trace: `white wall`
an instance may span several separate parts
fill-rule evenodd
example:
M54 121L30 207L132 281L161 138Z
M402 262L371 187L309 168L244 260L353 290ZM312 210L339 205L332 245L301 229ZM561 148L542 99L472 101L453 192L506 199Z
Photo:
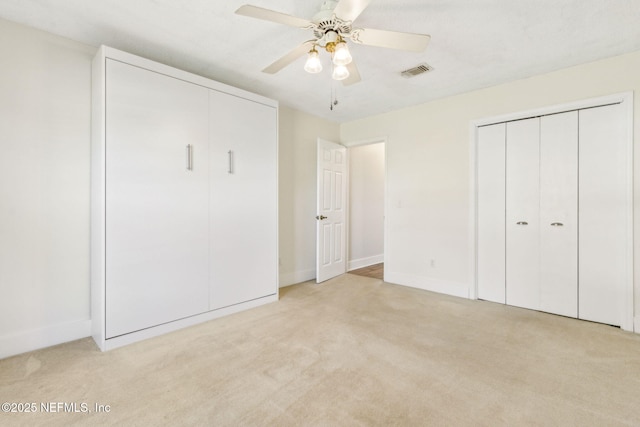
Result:
M339 140L339 125L293 109L281 107L279 113L279 214L280 286L286 286L315 278L316 226L316 175L317 137L335 142Z
M640 101L637 93L640 89L640 51L518 81L439 100L413 107L343 124L341 128L341 140L345 142L362 140L387 134L387 237L385 275L389 281L464 296L468 295L471 278L469 257L470 251L470 121L478 119L628 91L636 91L634 106L635 188L635 224L640 216L640 149ZM640 314L640 238L640 227L635 226L635 312Z
M371 144L349 147L349 253L348 270L355 269L383 262L384 248L384 221L385 149L384 143Z
M0 147L0 358L34 348L88 336L90 331L89 290L90 65L95 49L0 19Z

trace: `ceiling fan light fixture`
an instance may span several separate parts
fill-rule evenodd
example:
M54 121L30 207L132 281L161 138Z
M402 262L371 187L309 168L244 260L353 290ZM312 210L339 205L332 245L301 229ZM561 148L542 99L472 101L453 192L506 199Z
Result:
M340 65L344 66L352 62L352 57L347 46L346 42L342 41L335 45L335 48L333 54L333 63L338 66Z
M322 65L318 55L318 51L314 48L308 52L308 56L304 68L306 72L314 74L322 71Z
M350 76L348 75L350 74L346 66L344 65L334 65L332 74L332 78L339 81L345 79Z
M249 5L243 5L236 10L236 14L295 27L312 31L314 38L303 43L270 65L263 69L264 73L274 74L295 61L308 52L308 57L304 67L307 72L318 73L323 69L316 50L318 46L331 54L333 72L332 77L337 80L342 80L346 86L361 81L360 74L346 44L345 39L363 45L374 46L416 52L421 52L425 50L430 39L430 35L363 28L353 28L353 23L368 6L371 0L324 0L321 10L310 20L301 18L261 7ZM308 51L310 45L312 51Z

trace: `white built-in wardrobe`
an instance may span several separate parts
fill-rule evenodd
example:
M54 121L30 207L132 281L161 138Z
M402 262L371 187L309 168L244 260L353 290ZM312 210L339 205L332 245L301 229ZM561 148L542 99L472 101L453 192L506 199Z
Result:
M277 102L107 47L101 47L93 63L92 222L92 315L94 339L102 349L107 349L250 307L277 300Z
M631 224L630 219L630 154L628 134L628 99L627 103L615 102L542 114L478 126L476 151L477 225L477 297L481 299L598 322L621 326L628 320Z

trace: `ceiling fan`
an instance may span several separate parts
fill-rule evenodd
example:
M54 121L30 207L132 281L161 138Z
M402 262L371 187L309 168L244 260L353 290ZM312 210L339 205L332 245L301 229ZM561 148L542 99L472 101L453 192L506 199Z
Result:
M236 14L269 21L312 31L314 38L303 43L261 71L267 73L274 74L305 54L309 55L305 64L305 71L312 73L322 72L322 65L318 55L317 47L323 48L331 54L333 67L332 77L336 80L341 80L346 86L360 81L360 75L348 49L346 41L350 40L359 44L418 52L425 51L430 39L429 35L353 27L352 23L364 10L369 4L371 0L326 0L322 5L319 12L310 20L251 5L244 5L236 10Z

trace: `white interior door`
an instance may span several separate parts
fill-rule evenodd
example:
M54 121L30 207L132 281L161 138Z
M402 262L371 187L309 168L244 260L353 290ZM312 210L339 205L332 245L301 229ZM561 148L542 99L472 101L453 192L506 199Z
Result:
M539 261L540 257L539 236L540 223L539 218L540 190L539 183L539 117L507 123L506 168L506 304L538 310L540 305L539 296Z
M539 310L571 317L577 317L578 309L578 131L578 111L543 116L540 120L540 305Z
M580 157L579 186L580 209L579 216L580 225L579 236L579 318L614 325L621 325L625 313L625 292L627 264L627 234L630 228L627 224L627 190L628 172L627 168L626 125L625 107L620 103L596 108L586 109L579 112Z
M506 128L505 122L493 125L480 127L478 131L477 169L477 280L478 298L494 302L505 303L505 168L505 150Z
M324 140L318 138L317 161L317 217L316 280L319 283L346 272L346 173L347 169L346 154L346 147L336 143Z
M106 119L106 338L113 337L207 311L208 307L208 152L208 91L203 87L116 61L107 60Z

